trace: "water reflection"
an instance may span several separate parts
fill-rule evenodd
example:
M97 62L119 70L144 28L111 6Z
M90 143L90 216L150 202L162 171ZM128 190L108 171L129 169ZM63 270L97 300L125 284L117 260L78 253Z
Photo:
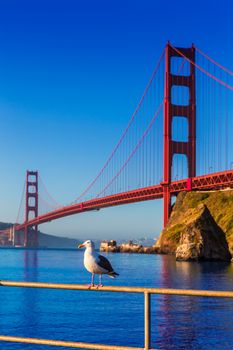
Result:
M226 310L232 314L233 301L229 300L220 300L204 298L184 296L175 296L163 295L158 298L157 304L154 308L155 312L153 324L156 324L153 339L156 339L155 346L160 349L196 349L211 348L211 342L215 345L214 349L221 349L221 346L218 347L218 330L220 326L218 319L226 318L225 323L220 331L227 333L231 331L233 327L229 325L229 315L227 315ZM228 289L232 289L232 278L233 268L232 264L215 262L179 262L175 261L174 257L162 256L161 283L161 287L168 288L191 289L218 289L216 290L226 289L226 285L230 284ZM222 283L220 283L215 279L217 275ZM212 332L211 337L208 336Z
M190 327L192 323L193 316L197 311L198 306L195 299L191 297L180 297L165 295L159 296L158 305L158 310L155 311L159 317L157 317L157 327L158 332L156 337L157 339L156 345L161 349L192 349L193 344L195 344L198 337L198 335L194 327ZM191 264L183 263L177 263L174 258L175 257L162 256L161 286L165 288L189 288L192 283ZM182 343L179 339L182 334ZM196 269L199 270L198 264ZM198 275L198 271L194 273Z
M20 314L21 316L19 321L20 327L20 333L24 336L31 336L29 337L37 336L38 332L38 328L40 316L38 305L40 301L40 289L22 288L21 293L21 299L22 311ZM30 249L23 252L24 264L24 281L29 281L38 282L38 251Z
M26 250L23 252L24 256L24 280L27 281L34 281L34 282L38 281L38 251L33 249L34 250Z

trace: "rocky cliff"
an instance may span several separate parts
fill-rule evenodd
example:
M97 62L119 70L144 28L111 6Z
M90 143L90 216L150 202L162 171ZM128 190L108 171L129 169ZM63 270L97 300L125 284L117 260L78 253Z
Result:
M156 248L162 253L173 254L177 254L177 259L190 260L188 259L230 260L229 249L233 254L233 190L227 191L199 192L184 192L179 194L175 204L168 224L161 234L159 239L156 244Z

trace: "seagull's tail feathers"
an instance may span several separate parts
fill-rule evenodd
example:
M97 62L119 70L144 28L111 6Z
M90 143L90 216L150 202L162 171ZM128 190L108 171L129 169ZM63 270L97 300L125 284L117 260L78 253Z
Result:
M119 276L119 274L114 271L112 271L108 273L108 276L111 278L116 278L114 277Z

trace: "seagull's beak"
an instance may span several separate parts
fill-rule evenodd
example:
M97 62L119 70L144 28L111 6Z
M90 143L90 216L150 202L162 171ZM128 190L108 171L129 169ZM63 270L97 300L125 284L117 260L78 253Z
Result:
M85 247L85 245L83 244L81 244L76 247L81 248Z

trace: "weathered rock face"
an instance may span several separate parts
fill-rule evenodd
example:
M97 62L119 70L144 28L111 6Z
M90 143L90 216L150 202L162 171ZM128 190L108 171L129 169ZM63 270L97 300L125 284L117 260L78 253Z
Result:
M225 235L221 228L217 225L206 206L201 203L198 208L199 214L192 221L188 223L181 235L180 241L178 246L176 250L176 260L209 260L230 261L231 257Z
M225 243L217 238L224 236L227 241L231 252L233 252L233 190L227 191L205 192L182 192L178 196L168 223L166 227L162 232L155 246L158 252L166 254L175 254L179 245L178 253L179 259L205 259L228 260L229 250L225 255L224 251Z

